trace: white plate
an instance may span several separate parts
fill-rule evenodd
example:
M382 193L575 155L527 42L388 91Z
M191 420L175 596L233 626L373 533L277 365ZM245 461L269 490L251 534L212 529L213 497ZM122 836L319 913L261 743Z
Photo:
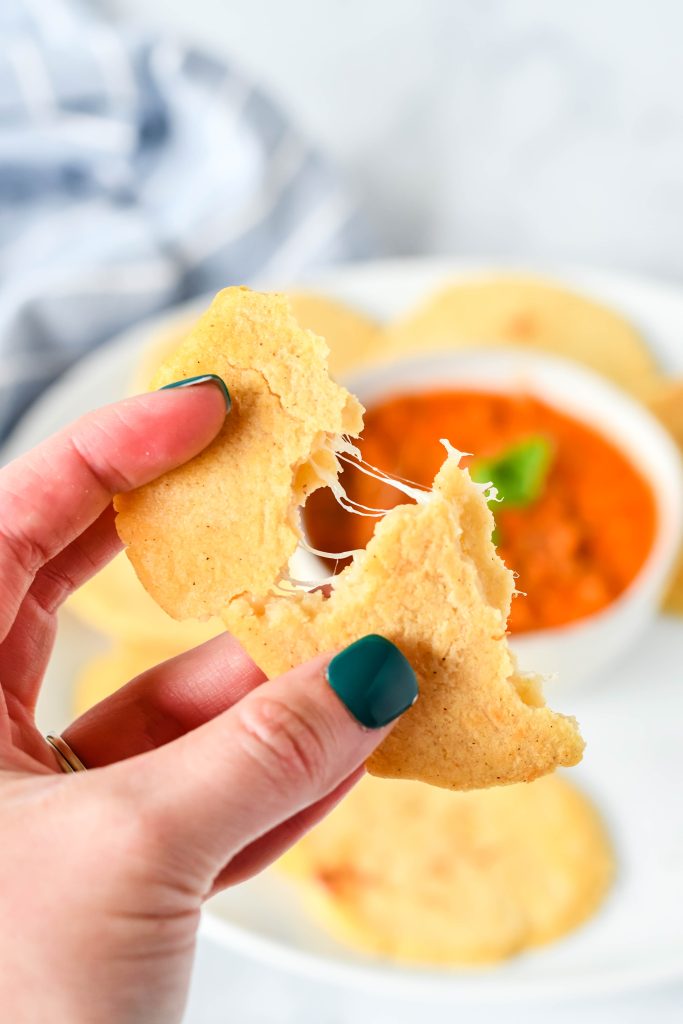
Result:
M550 696L552 704L577 715L588 743L584 764L570 773L598 802L611 828L619 859L619 877L605 906L591 922L564 940L493 969L468 972L399 969L355 955L334 942L304 917L288 884L270 872L213 900L204 918L204 930L218 942L312 978L334 980L351 987L429 999L482 1002L561 998L619 991L683 978L683 801L680 794L683 775L683 690L680 667L683 662L683 622L661 617L617 675L578 694ZM8 458L27 448L80 413L123 395L136 357L152 330L156 331L189 313L186 308L127 332L86 359L45 394L26 417L3 455ZM565 282L627 313L644 331L661 360L673 371L683 372L683 292L638 278L588 271L547 270ZM427 261L372 263L340 270L312 282L319 288L383 319L403 312L448 276L465 274L479 266ZM72 681L78 668L103 641L65 616L38 711L42 725L59 728L69 720Z

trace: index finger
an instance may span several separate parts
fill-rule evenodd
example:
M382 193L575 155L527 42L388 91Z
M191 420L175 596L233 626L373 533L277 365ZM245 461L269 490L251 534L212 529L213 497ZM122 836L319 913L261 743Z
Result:
M208 377L197 381L198 386L161 390L112 404L85 416L0 470L0 642L5 636L38 569L67 546L101 514L116 493L138 487L196 456L217 435L224 421L228 407L227 394Z

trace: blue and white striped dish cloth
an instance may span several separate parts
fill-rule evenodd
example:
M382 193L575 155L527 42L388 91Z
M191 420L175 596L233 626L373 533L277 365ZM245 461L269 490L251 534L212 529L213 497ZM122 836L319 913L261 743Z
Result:
M137 320L171 304L230 283L253 281L288 282L311 267L367 254L366 236L357 209L323 159L303 141L274 103L241 73L206 55L167 41L126 34L69 0L0 0L0 439L42 389L86 351Z

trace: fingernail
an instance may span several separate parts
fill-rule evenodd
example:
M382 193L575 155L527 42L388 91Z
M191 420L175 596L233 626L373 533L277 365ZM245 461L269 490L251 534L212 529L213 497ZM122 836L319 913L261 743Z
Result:
M416 675L407 659L395 645L382 636L373 634L359 639L334 657L329 663L326 674L328 683L356 720L362 725L370 729L379 728L391 722L414 704L418 694Z
M159 389L160 390L188 387L208 382L214 383L220 390L223 396L225 403L227 412L231 411L231 397L227 386L220 376L213 374L203 374L205 375L196 376L170 383Z

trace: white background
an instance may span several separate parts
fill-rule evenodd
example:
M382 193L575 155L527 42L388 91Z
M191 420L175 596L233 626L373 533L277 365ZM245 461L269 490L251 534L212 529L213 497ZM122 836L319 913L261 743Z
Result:
M298 123L342 166L376 222L380 248L387 253L434 253L577 262L643 271L675 279L683 278L683 5L673 0L562 0L223 0L92 0L117 15L130 15L234 58L273 92ZM201 943L187 1024L351 1024L401 1024L427 1018L432 1024L463 1019L509 1021L599 1024L670 1024L683 1018L681 990L632 996L617 1003L570 1004L537 1010L416 1007L307 985Z
M346 170L368 202L387 252L549 258L651 272L677 278L683 275L683 74L681 68L683 5L675 0L464 0L91 0L112 11L133 16L237 59L274 93L296 119Z

